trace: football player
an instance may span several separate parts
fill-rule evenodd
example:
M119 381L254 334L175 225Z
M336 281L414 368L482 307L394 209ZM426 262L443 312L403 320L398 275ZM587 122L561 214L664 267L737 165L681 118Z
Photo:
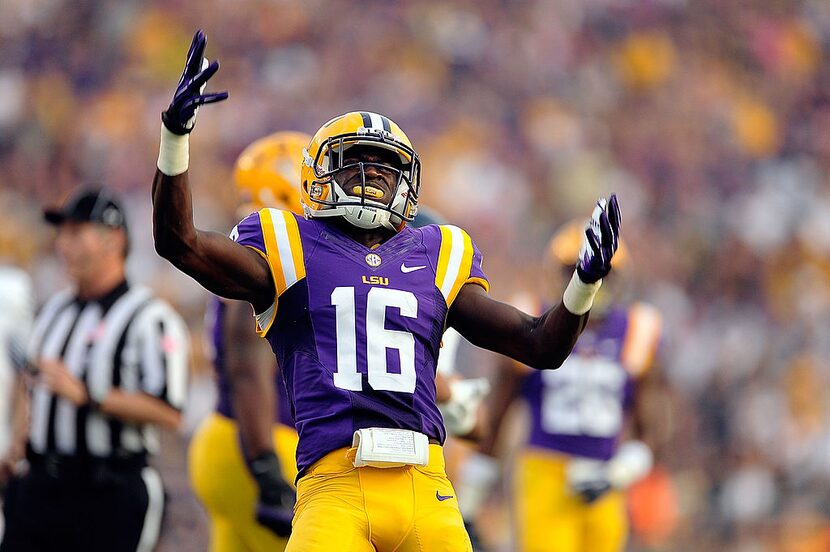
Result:
M397 124L377 113L351 112L331 119L316 132L304 153L300 182L304 215L265 208L241 220L228 237L194 227L189 179L189 138L199 106L224 100L228 92L203 93L204 87L220 65L203 59L206 37L197 30L171 104L163 111L160 150L152 191L155 247L158 253L217 295L252 303L258 332L268 340L281 368L299 436L297 494L292 533L286 551L471 550L452 486L445 474L442 447L446 433L436 404L435 372L441 337L449 325L475 345L483 346L539 369L555 369L567 358L585 324L594 297L616 251L620 221L616 197L598 202L586 233L584 252L559 304L536 318L490 298L479 252L466 232L457 227L431 225L418 230L406 225L417 213L421 163L409 140Z
M251 306L245 302L213 298L206 314L209 351L215 368L219 396L215 412L200 425L191 442L189 457L189 471L193 488L208 512L211 527L210 548L213 552L258 551L283 551L289 534L294 500L293 480L297 473L294 459L297 437L284 386L270 349L251 329ZM268 206L276 207L301 214L299 182L302 153L311 136L298 132L279 132L255 141L242 152L236 162L234 178L241 206L240 212L246 214Z
M627 514L623 491L650 472L652 464L652 449L641 439L648 424L637 408L638 385L649 373L661 333L661 318L655 308L643 303L611 302L604 288L595 299L591 321L568 358L557 371L537 371L515 362L502 362L489 413L493 430L480 444L480 454L471 458L461 476L458 487L463 513L475 517L499 476L499 465L493 456L500 429L508 431L502 422L512 401L521 398L529 405L530 421L529 437L515 461L512 485L520 551L593 552L616 552L624 550L627 536ZM554 235L548 246L549 260L554 270L572 272L578 257L584 223L574 220ZM618 271L628 258L623 244L612 262ZM542 310L531 305L530 310Z

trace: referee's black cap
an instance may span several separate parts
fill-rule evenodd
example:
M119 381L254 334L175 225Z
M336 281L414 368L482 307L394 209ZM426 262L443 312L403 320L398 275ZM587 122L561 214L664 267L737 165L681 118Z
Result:
M110 192L104 188L84 187L76 190L68 197L60 207L54 208L48 208L44 210L44 219L52 225L59 225L67 221L96 223L113 228L127 228L125 213L116 197Z

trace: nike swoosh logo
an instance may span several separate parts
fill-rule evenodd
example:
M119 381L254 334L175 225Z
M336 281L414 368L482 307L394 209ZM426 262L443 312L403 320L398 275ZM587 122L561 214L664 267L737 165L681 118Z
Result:
M453 495L448 495L444 496L439 494L439 491L436 490L436 496L437 500L442 501L453 498Z
M407 267L404 262L403 264L402 262L400 269L402 273L408 273L412 272L426 268L426 266L417 266Z

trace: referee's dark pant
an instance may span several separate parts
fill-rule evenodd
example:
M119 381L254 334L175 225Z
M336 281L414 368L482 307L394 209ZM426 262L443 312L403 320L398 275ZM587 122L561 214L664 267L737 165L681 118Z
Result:
M153 549L157 541L163 506L163 493L157 473L142 459L117 460L80 460L69 456L42 456L29 454L31 469L25 476L14 479L8 484L4 504L6 526L0 552L69 552L73 551L94 552L133 552Z

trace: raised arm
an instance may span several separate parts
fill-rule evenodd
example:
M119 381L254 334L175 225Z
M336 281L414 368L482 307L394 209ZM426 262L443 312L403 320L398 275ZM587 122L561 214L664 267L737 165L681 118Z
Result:
M507 356L538 369L557 369L571 352L588 319L588 312L578 315L569 312L561 303L538 317L533 317L508 304L491 299L479 285L467 284L459 292L449 316L449 324L475 345Z
M156 251L180 270L192 277L211 292L224 297L249 301L259 313L268 308L273 301L274 288L267 262L255 251L237 243L222 234L198 230L193 223L192 200L187 169L189 161L189 133L193 130L197 110L200 105L221 101L227 98L227 92L202 94L206 84L219 68L218 60L209 64L203 57L207 38L200 29L194 36L182 75L171 103L162 116L160 152L152 189L153 209L153 232Z
M470 283L463 286L451 307L448 317L448 324L456 329L473 344L505 355L537 369L556 369L567 358L586 324L594 296L600 287L602 278L610 272L611 260L617 248L620 218L616 197L612 195L609 201L599 200L586 231L585 240L574 275L565 291L562 302L537 317L533 317L512 306L490 298L480 286Z

